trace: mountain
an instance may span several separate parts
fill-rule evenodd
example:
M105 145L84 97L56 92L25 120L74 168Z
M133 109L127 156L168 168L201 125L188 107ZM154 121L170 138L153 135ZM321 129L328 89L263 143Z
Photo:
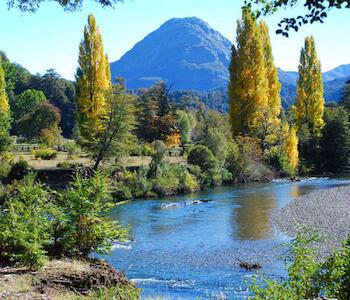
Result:
M342 65L330 71L326 72L323 74L323 78L325 82L333 81L339 79L347 80L350 76L350 64L346 64L348 65Z
M334 69L327 72L323 73L324 89L324 95L326 102L332 102L330 101L338 102L340 101L345 83L350 80L350 64L346 65L342 65ZM298 76L298 72L289 72L278 69L278 73L280 81L282 85L281 94L283 105L284 107L288 107L294 102L296 95L297 84Z
M231 53L231 42L201 19L194 17L188 18L177 18L171 19L143 39L117 61L111 64L112 78L125 77L128 89L136 89L153 85L156 81L163 80L174 91L180 91L175 94L177 99L181 95L195 95L210 107L223 111L227 110L227 96L226 87L229 76L228 71ZM326 101L339 101L345 82L350 79L350 64L340 66L323 74ZM287 108L295 101L298 73L278 69L279 78L282 85L281 93L283 106Z
M193 17L189 18L175 18L168 21L155 31L151 33L138 43L119 60L111 64L111 68L112 78L121 77L126 78L128 87L132 89L143 87L148 87L159 80L163 80L174 90L185 90L189 89L203 91L223 85L228 79L228 73L227 69L229 64L231 53L231 42L199 18Z

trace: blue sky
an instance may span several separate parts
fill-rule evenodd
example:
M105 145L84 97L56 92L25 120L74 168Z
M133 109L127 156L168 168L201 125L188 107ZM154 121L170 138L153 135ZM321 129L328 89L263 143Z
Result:
M102 31L106 51L111 62L117 60L135 44L170 18L196 16L208 22L211 26L233 42L235 39L236 21L240 17L243 0L126 0L124 4L120 3L115 9L104 9L92 1L87 0L82 10L72 13L67 13L56 4L52 2L46 2L35 14L27 13L22 13L15 9L8 11L3 0L0 5L0 49L4 51L11 60L19 63L34 73L43 73L50 68L55 68L64 78L73 79L77 64L78 46L81 39L88 14L93 12ZM307 25L298 32L293 32L289 38L284 38L274 33L278 22L283 16L293 16L303 12L303 7L289 8L264 19L269 26L276 65L286 70L297 70L299 55L305 36L311 34L315 36L318 53L322 63L323 72L342 64L350 63L350 10L332 11L325 24Z

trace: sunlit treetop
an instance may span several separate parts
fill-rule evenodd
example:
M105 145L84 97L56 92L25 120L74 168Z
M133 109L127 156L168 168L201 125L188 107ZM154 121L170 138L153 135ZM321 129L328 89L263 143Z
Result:
M7 2L8 8L16 8L24 12L34 12L39 8L42 3L47 2L49 1L58 3L61 6L66 10L71 11L73 11L80 8L86 0L6 0ZM92 0L100 4L104 7L114 7L114 5L118 2L122 2L125 0Z
M323 23L325 18L327 18L329 12L334 8L339 9L350 9L350 0L245 0L245 7L248 7L252 9L256 15L256 17L270 15L282 8L291 7L299 3L303 3L307 10L307 12L305 15L297 16L290 18L285 18L278 23L279 28L276 32L277 34L281 34L287 37L289 36L288 32L292 29L296 31L304 24L319 22Z

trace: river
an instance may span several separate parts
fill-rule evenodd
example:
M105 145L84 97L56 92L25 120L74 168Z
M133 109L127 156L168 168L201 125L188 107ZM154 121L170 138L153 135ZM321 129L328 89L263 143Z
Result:
M315 190L326 189L350 183L347 179L314 178L298 182L280 181L268 183L255 183L240 185L219 187L196 193L181 196L131 201L115 208L112 212L112 218L116 218L125 226L130 226L131 242L117 245L109 255L103 257L117 269L121 270L141 288L143 298L161 296L168 300L179 299L245 299L249 292L246 282L257 272L248 272L238 267L238 260L260 263L263 267L259 272L277 277L286 276L283 262L279 258L283 252L283 243L289 240L287 236L270 226L269 215L272 209L285 206L293 198ZM193 205L194 200L206 200L210 201Z

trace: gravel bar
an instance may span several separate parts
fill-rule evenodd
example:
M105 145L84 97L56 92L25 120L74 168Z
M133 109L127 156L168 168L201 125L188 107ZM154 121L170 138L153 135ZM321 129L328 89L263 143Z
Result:
M300 226L305 226L319 233L323 241L317 243L318 253L321 259L329 255L334 247L338 247L341 241L347 238L350 231L350 186L343 186L326 190L321 190L302 196L291 201L286 207L273 210L271 214L271 220L273 225L292 237L296 235Z

